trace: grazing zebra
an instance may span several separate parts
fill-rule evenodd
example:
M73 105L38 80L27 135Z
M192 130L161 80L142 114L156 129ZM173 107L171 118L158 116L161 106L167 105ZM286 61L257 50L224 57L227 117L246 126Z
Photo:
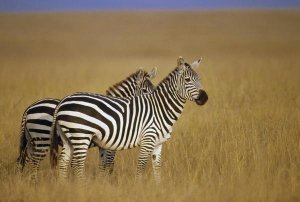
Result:
M20 151L17 161L17 169L20 174L23 170L24 167L27 163L30 167L32 180L36 181L38 170L41 162L45 157L50 145L50 131L53 119L54 110L61 100L48 98L38 101L29 106L25 111L22 119L20 141ZM153 68L151 72L148 73L143 70L139 70L122 81L109 88L106 94L110 96L127 97L154 92L153 91L154 87L150 80L156 76L156 68ZM115 151L110 151L99 148L100 152L100 171L103 172L108 169L111 174L113 167L113 162L115 155ZM97 146L93 144L88 145L91 147ZM61 145L61 140L58 141Z
M179 118L183 110L187 100L195 101L199 106L205 104L208 99L207 93L203 90L198 74L193 69L200 64L200 60L196 61L190 66L180 57L177 61L177 67L154 89L153 93L129 98L120 98L88 93L76 93L64 98L55 110L54 119L51 132L56 133L61 137L63 144L63 148L59 160L59 180L63 180L67 178L68 174L68 169L70 162L75 174L79 180L84 180L84 163L86 158L89 145L93 142L102 148L110 150L122 150L140 146L140 150L137 168L137 178L141 177L149 156L153 155L152 160L155 180L160 183L160 158L161 146L170 136L173 125ZM51 146L52 153L56 154L57 147L55 144ZM51 159L53 164L56 164L57 154Z

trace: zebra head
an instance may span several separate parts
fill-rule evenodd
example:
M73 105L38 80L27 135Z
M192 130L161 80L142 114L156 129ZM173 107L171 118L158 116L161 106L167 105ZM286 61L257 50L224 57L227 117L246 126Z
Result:
M199 76L194 69L200 65L201 59L194 62L190 65L187 63L183 61L185 60L181 57L179 57L177 61L177 69L178 75L177 80L178 78L177 88L179 95L184 98L188 100L194 101L199 105L204 105L208 99L208 95L207 94L203 88L200 77Z
M150 79L154 78L157 70L155 66L148 74L145 70L140 69L136 72L132 74L124 80L112 86L106 91L107 95L111 96L120 97L129 97L136 96L147 93L152 93L154 89L154 85L151 83Z
M157 68L155 67L149 72L147 72L141 69L136 72L136 80L135 95L139 95L152 93L153 92L155 87L154 86L150 80L154 78L155 77L157 72Z

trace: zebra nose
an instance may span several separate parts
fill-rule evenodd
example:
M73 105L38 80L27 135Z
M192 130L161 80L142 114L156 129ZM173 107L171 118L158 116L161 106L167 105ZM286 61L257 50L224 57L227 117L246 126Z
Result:
M207 93L203 90L200 90L199 93L199 97L195 100L198 105L203 105L207 102L208 98L208 97Z

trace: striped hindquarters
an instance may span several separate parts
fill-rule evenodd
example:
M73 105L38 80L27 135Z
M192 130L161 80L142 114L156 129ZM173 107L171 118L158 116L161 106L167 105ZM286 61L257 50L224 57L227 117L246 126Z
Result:
M33 150L32 158L37 159L45 157L46 153L50 146L50 138L51 140L50 134L51 126L53 122L53 117L54 111L60 100L54 99L43 99L31 105L27 110L27 114L26 118L25 129L30 135L27 135L27 139L28 139Z

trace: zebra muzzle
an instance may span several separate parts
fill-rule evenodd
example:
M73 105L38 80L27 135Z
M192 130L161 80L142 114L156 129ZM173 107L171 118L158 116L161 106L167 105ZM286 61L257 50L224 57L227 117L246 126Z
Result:
M199 93L199 97L195 100L198 105L203 105L207 102L208 98L208 97L207 93L203 90L200 90Z

